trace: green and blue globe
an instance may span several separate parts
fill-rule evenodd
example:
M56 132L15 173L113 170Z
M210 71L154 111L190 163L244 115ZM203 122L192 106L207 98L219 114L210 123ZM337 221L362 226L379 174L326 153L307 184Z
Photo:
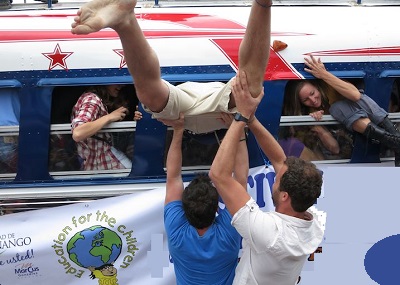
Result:
M105 264L113 264L121 253L122 243L121 238L115 232L101 226L96 225L76 233L68 242L67 247L67 251L71 260L78 265L85 268L94 267L99 267Z

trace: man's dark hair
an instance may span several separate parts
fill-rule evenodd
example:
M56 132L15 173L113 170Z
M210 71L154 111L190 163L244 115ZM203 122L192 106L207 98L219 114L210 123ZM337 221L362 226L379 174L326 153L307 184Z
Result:
M287 192L291 198L291 207L297 212L303 212L305 211L314 204L321 193L322 181L322 172L316 168L316 166L312 163L296 157L288 157L285 162L288 168L281 178L279 190Z
M207 227L211 225L215 218L218 207L218 193L207 174L203 174L201 173L196 176L183 191L182 200L183 209L188 220L189 224L198 229L202 229Z

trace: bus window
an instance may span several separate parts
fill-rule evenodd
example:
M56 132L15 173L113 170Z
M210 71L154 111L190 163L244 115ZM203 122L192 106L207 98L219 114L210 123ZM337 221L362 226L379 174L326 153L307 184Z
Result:
M399 113L400 111L400 94L399 89L400 79L395 79L394 83L393 84L391 94L388 110L389 113Z
M20 103L18 90L14 88L5 88L0 90L0 104L1 108L0 115L0 174L5 174L16 173L17 169L18 153L18 135L20 115Z
M76 146L71 134L51 134L50 139L49 167L49 172L60 171L76 171L81 170L82 160L78 154Z
M324 116L322 120L318 121L314 120L309 114L310 111L299 102L296 97L296 88L303 82L300 80L292 80L286 85L285 92L280 129L278 133L278 139L287 156L293 156L302 157L308 160L348 160L351 158L353 149L353 133L348 130L341 124L329 115L329 106L321 107L324 111ZM323 82L314 80L318 89L328 97L337 98L334 90ZM360 89L364 89L364 80L357 78L345 79Z
M98 173L99 170L105 170L105 173L114 173L114 170L124 169L121 174L127 174L130 170L133 157L134 130L136 125L134 118L135 111L138 105L138 101L135 92L134 85L129 85L119 86L117 99L110 99L106 95L98 101L102 106L103 113L109 113L122 106L126 107L129 111L123 121L111 123L105 126L96 134L86 139L76 143L72 138L71 123L74 105L79 104L79 100L84 93L91 92L100 98L94 90L105 90L107 86L80 86L58 87L54 89L52 99L52 121L50 141L49 160L49 172L70 171L82 171L86 173ZM110 163L109 156L114 160Z
M300 157L304 159L312 161L327 160L349 160L351 157L353 146L353 136L350 132L340 125L294 125L290 126L280 126L278 140L284 150L286 155ZM325 137L322 140L321 137Z
M139 103L134 86L131 84L125 86L121 89L119 97L120 101L119 105L114 105L112 109L111 107L109 111L110 113L121 105L128 108L128 112L122 122L135 122L135 112L138 108ZM134 148L133 144L134 142L135 132L127 130L126 131L114 132L112 134L112 145L117 149L121 151L128 159L132 161L133 159Z
M209 169L218 150L220 144L227 130L226 129L223 129L204 134L195 134L189 131L185 130L183 135L182 144L182 164L183 170L192 171L205 171ZM172 139L173 132L172 128L169 128L166 135L166 145L164 153L164 169L170 144ZM178 85L185 82L173 82L174 85ZM227 83L228 82L223 80L219 82Z
M399 129L400 127L400 96L399 89L400 79L395 79L393 83L392 90L390 95L390 99L388 109L389 115L391 119L395 124L396 128ZM380 157L383 158L390 158L395 156L394 151L385 147L382 147L381 150Z
M182 141L182 166L184 169L191 170L195 169L198 170L205 169L209 169L217 152L222 139L226 132L226 130L219 130L214 132L205 134L193 134L185 130ZM166 145L164 159L164 168L166 161L167 155L172 138L173 130L168 130L167 132Z

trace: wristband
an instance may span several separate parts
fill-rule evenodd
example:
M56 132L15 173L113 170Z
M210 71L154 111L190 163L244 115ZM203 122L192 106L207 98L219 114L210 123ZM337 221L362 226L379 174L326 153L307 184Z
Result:
M234 119L236 121L241 121L246 123L247 124L249 120L249 119L243 116L238 112L236 114L235 112Z

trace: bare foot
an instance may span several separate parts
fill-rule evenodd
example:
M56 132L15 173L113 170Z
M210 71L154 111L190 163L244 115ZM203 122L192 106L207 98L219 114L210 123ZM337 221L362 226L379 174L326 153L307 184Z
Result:
M137 0L92 0L81 7L78 11L71 26L72 27L71 32L74 34L87 34L95 32L108 27L115 29L119 25L127 20L133 12L134 7L136 6Z

